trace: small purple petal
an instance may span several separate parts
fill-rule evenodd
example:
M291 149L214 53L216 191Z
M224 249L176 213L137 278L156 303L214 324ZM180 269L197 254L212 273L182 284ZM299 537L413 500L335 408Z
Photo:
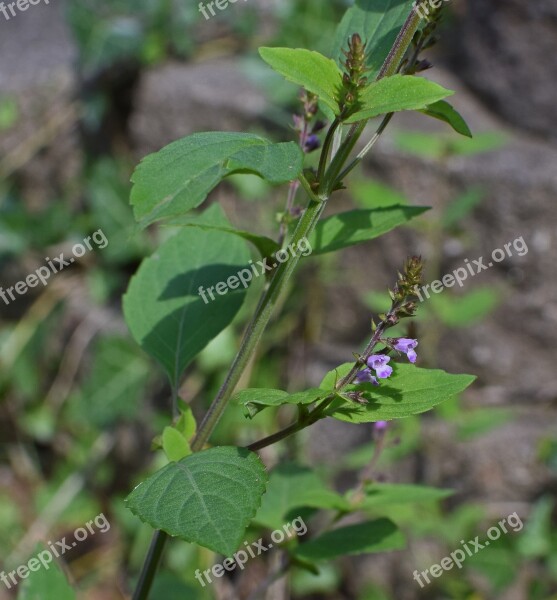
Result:
M369 369L365 369L360 371L356 374L356 382L359 383L373 382L374 377Z
M409 349L407 353L407 357L410 363L414 364L416 362L417 358L417 354L414 349Z
M369 357L367 361L368 367L376 370L387 364L391 361L390 357L382 354L379 355L374 355Z
M389 378L393 371L392 367L386 365L376 369L376 373L378 378L383 379Z
M412 350L418 346L418 341L414 339L402 338L397 340L394 346L396 350L401 352L406 353L410 350Z
M389 424L388 423L387 421L377 421L374 426L377 431L383 431L387 429Z

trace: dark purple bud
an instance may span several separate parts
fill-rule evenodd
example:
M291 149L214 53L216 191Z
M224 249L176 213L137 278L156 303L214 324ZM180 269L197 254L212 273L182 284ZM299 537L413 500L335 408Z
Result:
M307 138L307 139L304 145L304 150L306 153L310 153L319 148L321 144L320 140L319 139L316 135L312 134Z

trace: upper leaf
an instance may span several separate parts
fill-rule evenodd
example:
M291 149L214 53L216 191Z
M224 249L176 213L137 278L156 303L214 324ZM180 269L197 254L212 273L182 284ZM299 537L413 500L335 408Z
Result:
M429 207L392 206L384 208L355 210L333 215L319 222L310 238L310 243L313 249L312 254L316 255L334 251L376 238L407 222L429 210Z
M318 97L335 115L339 115L340 90L342 86L342 73L333 60L329 59L317 52L304 49L276 48L259 48L260 55L274 70L282 75L288 80L301 86Z
M332 57L339 62L343 60L342 49L346 49L348 39L353 33L358 33L367 44L366 48L367 64L370 69L369 76L370 81L375 80L381 68L391 49L396 38L412 8L412 0L356 0L355 4L347 11L337 29L332 50Z
M467 137L471 138L473 137L469 127L463 117L447 102L442 100L428 106L420 112L449 124L456 132Z
M407 110L413 110L424 109L428 106L446 97L453 95L453 91L444 88L438 84L421 77L400 75L394 75L370 84L359 93L357 110L344 121L348 124L385 114Z
M344 510L350 510L350 506L347 500L335 492L327 488L314 471L304 466L289 463L280 465L274 468L270 476L267 491L263 497L261 507L255 517L255 521L270 528L278 528L283 525L287 516L291 514L294 509L305 507Z
M255 174L273 183L283 183L296 179L303 168L303 153L295 142L275 144L257 135L239 133L209 132L195 134L181 139L146 157L137 167L132 177L133 184L131 199L136 219L143 227L163 218L176 217L200 205L225 176L238 172L247 172Z
M476 379L472 375L453 375L440 370L423 369L407 364L394 364L394 374L387 380L383 380L379 388L369 384L348 387L351 389L363 390L363 397L368 401L367 405L349 403L340 399L336 400L326 409L325 414L340 420L353 423L373 422L405 417L426 412L438 404L451 398L463 391ZM347 374L352 367L353 363L347 363L327 374L320 387L329 390L333 389L336 380Z
M169 461L177 461L191 454L191 449L187 439L174 427L168 426L164 428L161 439L162 443L162 447Z
M366 553L383 552L402 549L405 545L405 539L402 533L393 522L385 518L375 520L343 527L327 532L315 539L302 544L296 548L295 555L301 558L309 560L330 560L343 555L356 555Z
M218 295L215 286L233 276L246 267L249 260L249 254L244 241L236 236L219 231L203 231L193 228L185 228L162 244L152 256L144 260L138 271L131 281L123 303L126 321L136 341L164 367L173 385L176 385L184 369L197 354L232 321L244 301L246 290L238 285L236 289L227 288L226 295ZM205 299L199 294L202 287ZM209 288L214 298L210 297Z
M137 486L126 500L127 507L143 521L158 529L189 542L193 542L227 556L235 552L242 540L246 529L260 504L267 480L266 470L257 455L245 449L230 447L217 447L188 456L178 462L171 463Z

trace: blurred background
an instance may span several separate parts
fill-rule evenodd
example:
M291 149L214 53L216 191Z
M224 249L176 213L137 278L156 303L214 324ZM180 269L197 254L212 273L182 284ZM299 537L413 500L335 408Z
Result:
M476 384L461 397L427 415L392 423L373 474L379 481L425 484L456 491L446 500L420 502L414 498L372 514L392 516L409 537L406 551L357 557L324 564L318 576L299 570L269 588L267 598L387 600L450 599L546 600L557 597L557 390L555 333L557 322L557 102L557 5L554 0L451 0L439 44L427 55L436 67L427 76L458 92L452 100L476 134L470 142L419 115L400 115L329 210L406 203L433 207L424 217L371 243L303 263L285 307L271 326L244 385L298 390L318 384L324 374L362 348L372 315L382 311L405 256L420 253L427 262L428 283L521 237L529 249L422 303L416 325L421 365L479 375ZM257 57L257 46L268 45L307 47L327 54L336 25L350 2L341 0L250 0L233 4L207 21L193 0L61 0L32 7L7 20L0 14L0 283L5 290L100 227L110 242L10 304L0 301L0 566L19 564L32 554L37 542L62 538L102 511L112 524L109 532L92 536L63 557L67 575L85 600L128 598L152 535L123 505L124 497L144 476L164 464L164 457L150 451L152 439L168 422L168 387L162 373L132 340L122 317L121 297L139 264L169 232L163 228L137 233L128 203L131 171L141 157L184 135L203 130L252 131L280 140L295 139L291 114L298 109L295 86L283 84ZM342 492L354 486L375 450L372 428L325 420L294 440L263 452L269 466L288 459L317 467L321 478ZM273 568L273 554L254 560L244 572L204 590L194 581L194 570L212 565L212 554L176 540L169 547L152 598L248 598ZM213 193L233 222L276 237L276 214L284 209L285 194L250 176L235 176ZM251 308L249 301L239 318L205 350L188 372L180 394L201 415L224 376ZM526 527L507 536L422 590L411 577L415 568L421 571L516 510ZM290 421L288 413L270 413L249 423L238 408L229 408L213 441L246 444ZM17 597L0 585L1 600Z

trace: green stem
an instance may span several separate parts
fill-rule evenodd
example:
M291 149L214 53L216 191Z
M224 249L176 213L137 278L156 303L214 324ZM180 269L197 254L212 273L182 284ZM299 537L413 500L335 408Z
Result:
M157 530L154 534L151 543L135 592L133 596L133 600L147 600L150 589L157 571L168 535L164 531Z
M192 452L199 451L205 445L223 413L226 406L268 323L276 303L297 265L301 255L296 254L278 268L264 297L258 309L244 335L240 349L215 399L205 416L191 445ZM311 200L309 206L298 224L291 243L294 247L302 240L308 237L314 229L326 205L326 201L318 202Z
M324 142L323 147L320 158L317 177L318 181L321 181L325 173L327 165L328 158L331 150L336 132L341 123L338 117L336 117L328 131Z

